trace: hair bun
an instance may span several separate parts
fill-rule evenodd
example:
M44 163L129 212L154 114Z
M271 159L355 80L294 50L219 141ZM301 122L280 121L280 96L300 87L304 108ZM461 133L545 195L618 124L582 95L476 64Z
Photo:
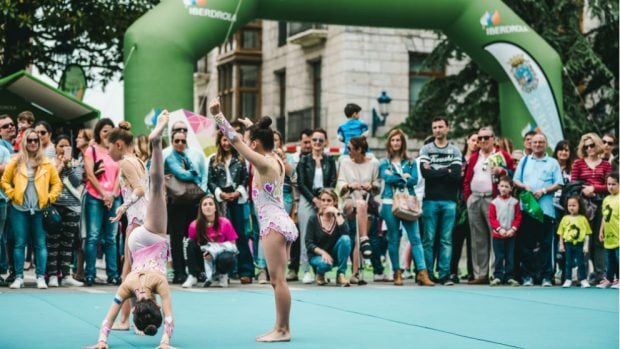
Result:
M269 129L272 123L272 119L268 116L264 116L262 117L261 117L257 124L257 127L261 129Z
M118 124L118 126L121 130L122 129L129 131L131 131L131 127L132 127L131 123L127 121L123 121Z
M151 324L147 326L146 326L144 330L144 332L146 335L153 336L157 333L157 328L155 325Z

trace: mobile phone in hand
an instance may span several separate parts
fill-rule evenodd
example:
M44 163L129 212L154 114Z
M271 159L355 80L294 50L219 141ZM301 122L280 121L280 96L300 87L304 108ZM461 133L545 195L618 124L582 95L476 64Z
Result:
M69 146L65 147L64 148L64 158L67 159L71 159L72 157L72 148Z

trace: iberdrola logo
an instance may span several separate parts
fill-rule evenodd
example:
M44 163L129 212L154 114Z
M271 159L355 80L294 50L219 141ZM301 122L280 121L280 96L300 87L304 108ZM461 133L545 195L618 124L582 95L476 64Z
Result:
M494 10L492 11L488 11L484 13L480 19L480 23L484 29L485 28L499 25L500 21L500 15L498 10Z
M186 7L191 6L205 6L207 2L207 0L183 0L183 2Z

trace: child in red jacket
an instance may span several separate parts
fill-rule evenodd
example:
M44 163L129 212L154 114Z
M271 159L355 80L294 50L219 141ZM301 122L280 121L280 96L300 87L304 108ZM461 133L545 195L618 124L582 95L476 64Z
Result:
M513 188L513 183L509 176L504 176L500 178L498 185L498 196L491 203L489 209L489 218L492 229L492 242L495 259L494 279L491 281L490 286L497 286L503 283L506 283L511 286L520 286L519 282L514 279L514 260L515 236L520 225L521 221L521 214L519 201L510 195Z

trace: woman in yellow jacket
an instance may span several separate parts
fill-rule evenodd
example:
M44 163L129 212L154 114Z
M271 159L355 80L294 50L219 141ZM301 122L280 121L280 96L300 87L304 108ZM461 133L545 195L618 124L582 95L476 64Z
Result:
M35 246L35 254L37 262L36 269L36 282L38 288L47 288L44 277L47 259L46 233L43 227L43 220L42 209L55 202L61 192L62 186L58 173L51 160L43 154L38 134L32 129L28 129L24 133L20 146L19 152L6 167L0 183L5 193L12 203L9 214L15 237L14 260L16 276L15 280L9 287L14 288L20 288L24 287L23 275L24 251L28 235L32 234Z

